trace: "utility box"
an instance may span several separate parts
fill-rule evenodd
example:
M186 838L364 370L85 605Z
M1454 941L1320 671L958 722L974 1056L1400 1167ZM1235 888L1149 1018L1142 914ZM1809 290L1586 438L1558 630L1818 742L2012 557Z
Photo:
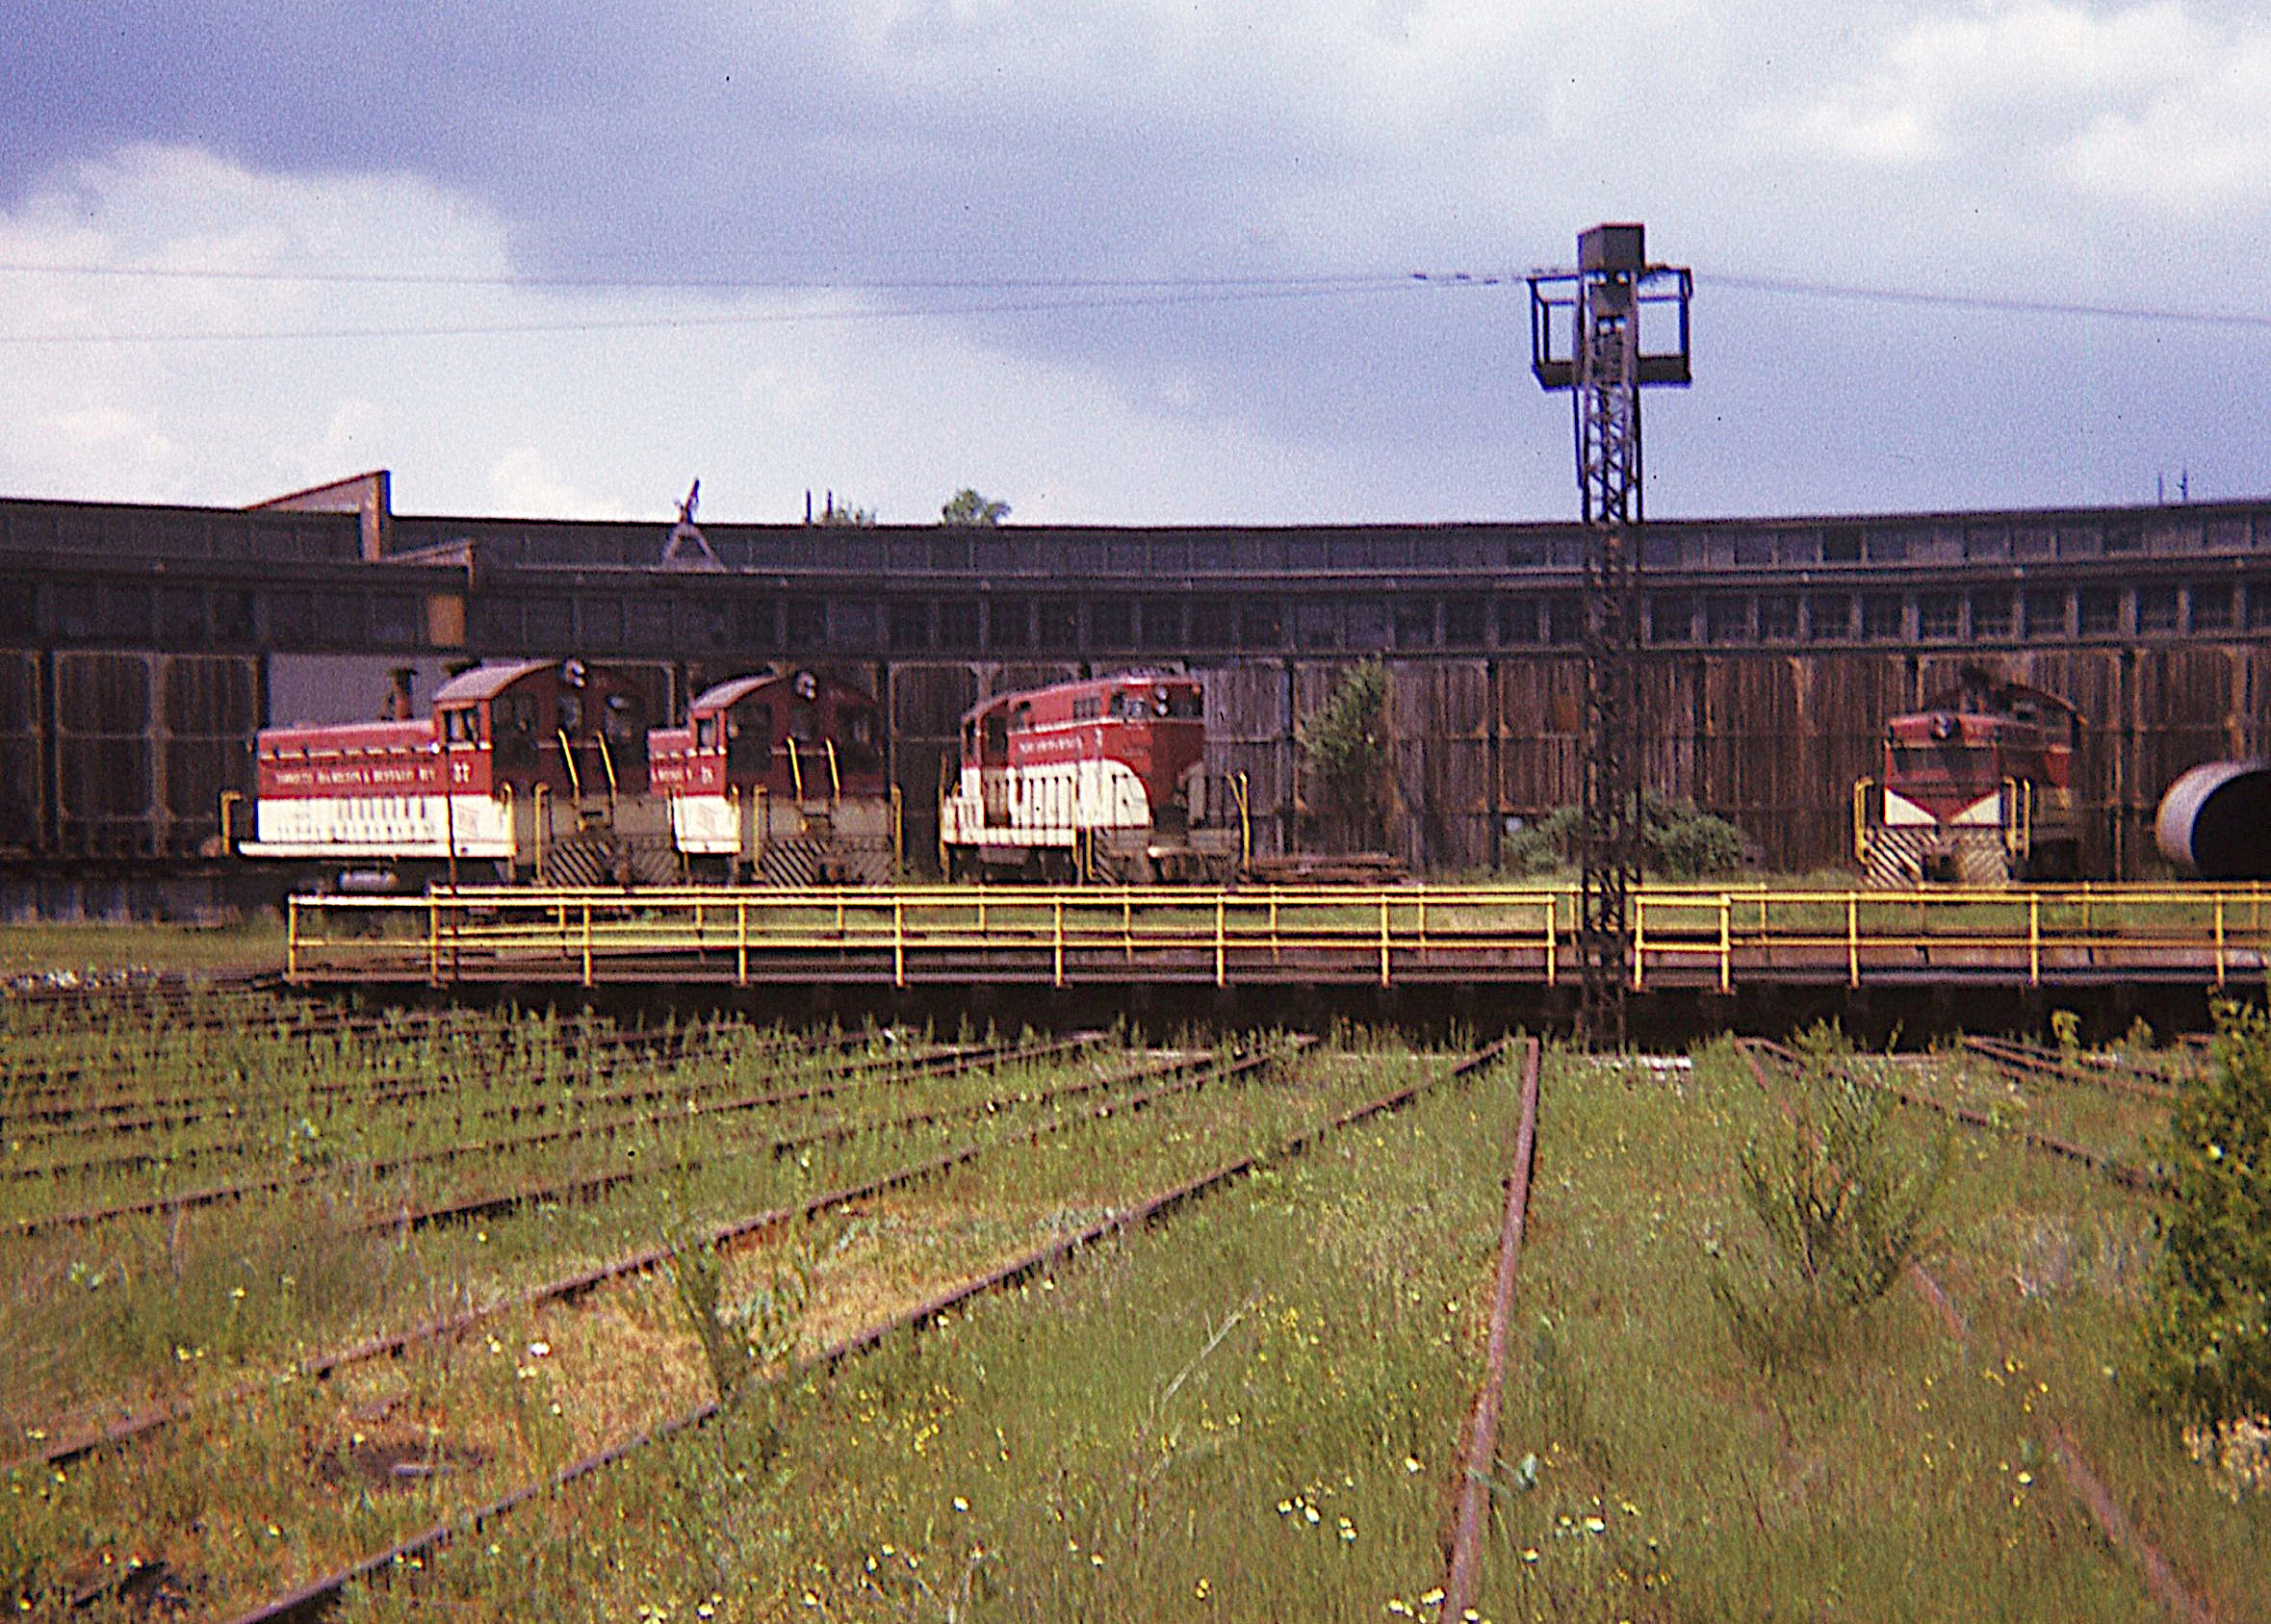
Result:
M1609 223L1595 226L1579 234L1579 270L1586 272L1606 271L1637 275L1645 268L1644 226L1639 223Z

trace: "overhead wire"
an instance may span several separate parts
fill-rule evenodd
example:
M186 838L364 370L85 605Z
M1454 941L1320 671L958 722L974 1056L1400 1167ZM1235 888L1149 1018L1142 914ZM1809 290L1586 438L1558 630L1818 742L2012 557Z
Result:
M1534 271L1383 271L1200 275L853 277L849 276L556 275L435 271L374 271L96 265L51 262L0 262L0 275L53 275L110 279L355 287L450 288L540 292L828 295L891 297L931 295L1005 296L819 308L713 310L618 316L581 315L491 322L443 319L411 322L136 331L0 333L0 347L360 340L684 329L1158 308L1343 297L1406 291L1485 290L1523 284ZM2271 313L2216 311L1855 284L1736 272L1700 271L1699 285L1770 295L2008 314L2251 329L2271 329Z

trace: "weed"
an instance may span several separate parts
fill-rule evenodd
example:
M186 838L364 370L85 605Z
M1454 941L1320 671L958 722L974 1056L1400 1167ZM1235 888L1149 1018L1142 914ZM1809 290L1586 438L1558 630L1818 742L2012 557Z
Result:
M1883 1296L1917 1253L1930 1208L1948 1176L1950 1144L1945 1131L1923 1161L1886 1133L1891 1096L1854 1073L1845 1041L1834 1028L1817 1027L1798 1040L1798 1079L1783 1131L1769 1143L1748 1142L1740 1159L1744 1197L1769 1243L1768 1251L1747 1253L1752 1278L1739 1277L1733 1265L1744 1252L1717 1264L1711 1284L1739 1348L1768 1371L1826 1354L1851 1315Z
M2173 1197L2155 1225L2165 1250L2143 1322L2136 1378L2138 1396L2156 1413L2205 1427L2271 1413L2271 1018L2259 1011L2228 1002L2219 1007L2213 1064L2206 1080L2181 1096L2161 1153Z

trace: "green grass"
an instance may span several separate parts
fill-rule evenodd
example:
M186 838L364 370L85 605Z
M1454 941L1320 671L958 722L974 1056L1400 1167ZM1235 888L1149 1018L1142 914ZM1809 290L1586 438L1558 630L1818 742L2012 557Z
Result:
M998 1077L908 1078L749 1116L649 1123L612 1142L537 1147L394 1179L357 1175L374 1158L491 1132L516 1105L535 1127L631 1110L598 1096L650 1077L710 1099L813 1075L815 1047L720 1024L677 1062L635 1058L600 1079L583 1027L484 1014L368 1036L187 1030L161 1018L17 1011L7 1016L7 1106L36 1068L88 1061L90 1086L128 1098L201 1090L236 1101L234 1121L120 1139L319 1173L292 1197L0 1245L12 1289L0 1306L0 1424L22 1431L150 1399L253 1386L144 1447L13 1477L0 1500L0 1578L57 1617L66 1591L133 1558L166 1560L198 1615L243 1608L706 1401L710 1366L664 1277L494 1317L468 1335L316 1382L278 1379L290 1360L983 1139L1003 1147L973 1163L728 1250L723 1296L737 1305L794 1269L813 1291L796 1334L808 1354L1157 1191L1364 1099L1449 1069L1387 1034L1345 1031L1280 1070L1084 1121L1085 1101L1022 1101L935 1128L884 1125L916 1107L972 1107L1008 1083L1030 1094L1137 1061L1127 1050L1027 1063ZM396 1582L350 1592L346 1616L504 1618L1430 1620L1479 1359L1516 1109L1511 1065L1377 1120L835 1369L748 1386L726 1416L464 1538ZM1680 1074L1549 1056L1480 1609L1487 1619L2137 1618L2155 1611L2132 1561L2105 1545L2050 1456L2052 1423L2073 1435L2138 1524L2227 1621L2271 1620L2259 1553L2271 1545L2271 1495L2232 1495L2130 1391L2135 1321L2156 1259L2152 1200L1991 1131L1960 1129L1922 1261L1965 1320L1960 1339L1908 1282L1843 1326L1822 1354L1768 1373L1738 1350L1710 1282L1759 1242L1737 1177L1742 1148L1781 1118L1724 1044ZM1910 1088L2133 1159L2150 1153L2159 1107L2069 1083L2008 1085L1967 1056L1881 1069ZM405 1235L351 1232L385 1204L636 1162L668 1170L595 1199ZM152 1172L22 1183L13 1211L158 1185ZM786 1158L760 1149L771 1137L853 1115L870 1131ZM1921 1154L1945 1124L1905 1107L1889 1119L1894 1145ZM420 1079L450 1085L424 1103L385 1097ZM1048 1119L1066 1125L1027 1146L1008 1138Z
M0 924L0 977L63 970L80 975L134 969L157 971L274 970L283 964L285 934L281 920L265 912L241 922L210 927L163 924Z

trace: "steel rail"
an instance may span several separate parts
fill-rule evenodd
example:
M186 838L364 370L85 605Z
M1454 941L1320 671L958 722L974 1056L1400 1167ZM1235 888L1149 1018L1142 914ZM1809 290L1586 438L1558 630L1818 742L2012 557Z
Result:
M1452 1536L1448 1544L1440 1618L1463 1619L1478 1594L1516 1284L1525 1227L1535 1147L1542 1048L1539 1039L1527 1040L1521 1085L1521 1105L1503 1221L1482 1380L1466 1428Z
M2007 1071L2019 1071L2078 1083L2121 1095L2160 1103L2171 1103L2182 1097L2182 1091L2168 1084L2144 1080L2141 1068L2124 1068L2119 1071L2083 1067L2015 1044L1985 1037L1966 1036L1962 1046Z
M2108 1543L2129 1553L2145 1570L2148 1586L2164 1607L2190 1624L2216 1624L2211 1611L2177 1574L2151 1540L2129 1522L2081 1451L2056 1420L2045 1415L2043 1423L2052 1453L2057 1458L2069 1487L2099 1527ZM1961 1348L1969 1349L1971 1327L1942 1284L1913 1257L1905 1270L1912 1284L1937 1317L1944 1331ZM1780 1045L1755 1039L1737 1041L1759 1084L1790 1115L1788 1104L1769 1085L1757 1056L1764 1050L1789 1065L1796 1058Z
M496 1101L444 1120L456 1128L503 1119L515 1123L574 1106L584 1108L668 1097L706 1109L725 1109L727 1102L708 1102L706 1090L688 1088L684 1069L711 1061L735 1062L777 1057L788 1044L721 1055L710 1049L688 1049L663 1057L618 1058L589 1077L612 1080L628 1072L645 1072L651 1082L570 1099L538 1096ZM68 1162L0 1168L0 1179L25 1180L145 1168L256 1153L267 1147L240 1138L186 1147L143 1148ZM378 1106L409 1105L464 1090L462 1078L362 1096L357 1103ZM857 1048L865 1039L847 1039L837 1044L811 1044L806 1053ZM294 1100L280 1097L266 1103L286 1113L293 1109ZM111 1131L121 1133L158 1129L118 1123ZM323 1093L352 1094L353 1084L326 1086ZM960 1045L944 1045L924 1053L968 1052ZM523 1089L550 1087L543 1078L528 1078ZM876 1057L879 1065L898 1064L901 1057ZM856 1062L837 1075L844 1076L863 1068ZM175 1125L207 1120L192 1116Z
M972 1103L921 1110L891 1118L837 1119L800 1133L779 1136L756 1144L739 1135L711 1146L711 1151L744 1155L765 1152L776 1160L794 1151L875 1134L996 1115L1006 1108L1052 1103L1125 1084L1128 1076L1095 1079L1033 1093L999 1094ZM665 1172L662 1167L630 1167L506 1192L474 1196L418 1209L402 1208L357 1224L357 1232L387 1233L502 1216L533 1203L584 1201ZM831 1088L788 1092L735 1104L735 1109L824 1096L840 1091ZM668 1171L689 1171L710 1165L710 1154L671 1158ZM917 1073L909 1071L885 1080L900 1080Z
M19 1217L12 1222L17 1235L26 1237L67 1229L82 1229L116 1219L179 1211L297 1189L313 1184L336 1170L324 1169L241 1184L215 1185L162 1198L62 1213ZM370 1176L383 1176L409 1168L605 1134L608 1135L692 1118L684 1113L662 1112L501 1139L477 1145L448 1147L355 1164L356 1170ZM1045 1056L1094 1042L1093 1034L1069 1040L955 1056L943 1061L925 1060L915 1063L911 1074L960 1071L990 1061L999 1064Z
M238 1096L210 1091L158 1096L115 1092L103 1097L88 1098L58 1083L0 1096L0 1121L63 1124L63 1131L109 1131L141 1124L134 1121L76 1121L91 1113L114 1113L140 1109L155 1112L234 1104ZM690 1026L674 1033L622 1030L579 1033L551 1049L565 1061L580 1064L599 1052L664 1062L684 1057L717 1040L713 1032ZM472 1060L512 1046L503 1041L507 1030L500 1028L493 1033L445 1027L401 1036L413 1043L437 1036L464 1039ZM370 1097L356 1082L310 1084L310 1094ZM114 1056L109 1065L144 1063L160 1057L142 1054ZM63 1073L83 1076L96 1066ZM19 1110L16 1106L39 1101L39 1109Z
M930 1158L806 1199L799 1206L767 1209L715 1225L705 1232L702 1243L714 1248L950 1172L994 1151L1021 1147L1053 1133L1123 1111L1142 1109L1158 1100L1216 1081L1228 1080L1272 1064L1280 1056L1265 1050L1220 1067L1214 1051L1141 1069L1117 1080L1117 1085L1174 1079L1141 1093L1091 1104L1082 1113L1049 1120L1001 1139L973 1140ZM580 1296L610 1281L649 1271L677 1254L675 1248L660 1245L402 1331L387 1333L297 1361L285 1378L326 1379L338 1370L466 1331L503 1315ZM192 1396L49 1444L39 1451L0 1465L0 1475L33 1464L66 1465L103 1448L149 1435L216 1404L232 1404L260 1396L273 1379L241 1383L211 1395ZM1293 1053L1313 1044L1313 1038L1295 1040Z
M1407 1105L1439 1081L1467 1076L1494 1062L1511 1039L1499 1040L1445 1075L1357 1105L1288 1137L1276 1149L1239 1158L1006 1262L981 1276L852 1334L790 1366L791 1376L835 1369L900 1334L918 1334L968 1302L1022 1281L1115 1235L1139 1231L1187 1203L1241 1180L1261 1166L1299 1155L1342 1129ZM299 1624L323 1617L341 1600L347 1587L413 1562L541 1497L602 1471L651 1446L702 1427L724 1412L726 1405L714 1401L600 1452L574 1461L492 1502L434 1525L373 1556L232 1617L229 1624Z
M1883 1080L1864 1077L1864 1081L1904 1104L1929 1111L1973 1127L2014 1138L2028 1147L2079 1164L2129 1189L2152 1196L2166 1193L2166 1181L2155 1173L2139 1169L2099 1151L2031 1130L2010 1127L1973 1108L1949 1103ZM1796 1056L1782 1045L1766 1039L1739 1038L1738 1047L1770 1053L1787 1065L1796 1066Z

